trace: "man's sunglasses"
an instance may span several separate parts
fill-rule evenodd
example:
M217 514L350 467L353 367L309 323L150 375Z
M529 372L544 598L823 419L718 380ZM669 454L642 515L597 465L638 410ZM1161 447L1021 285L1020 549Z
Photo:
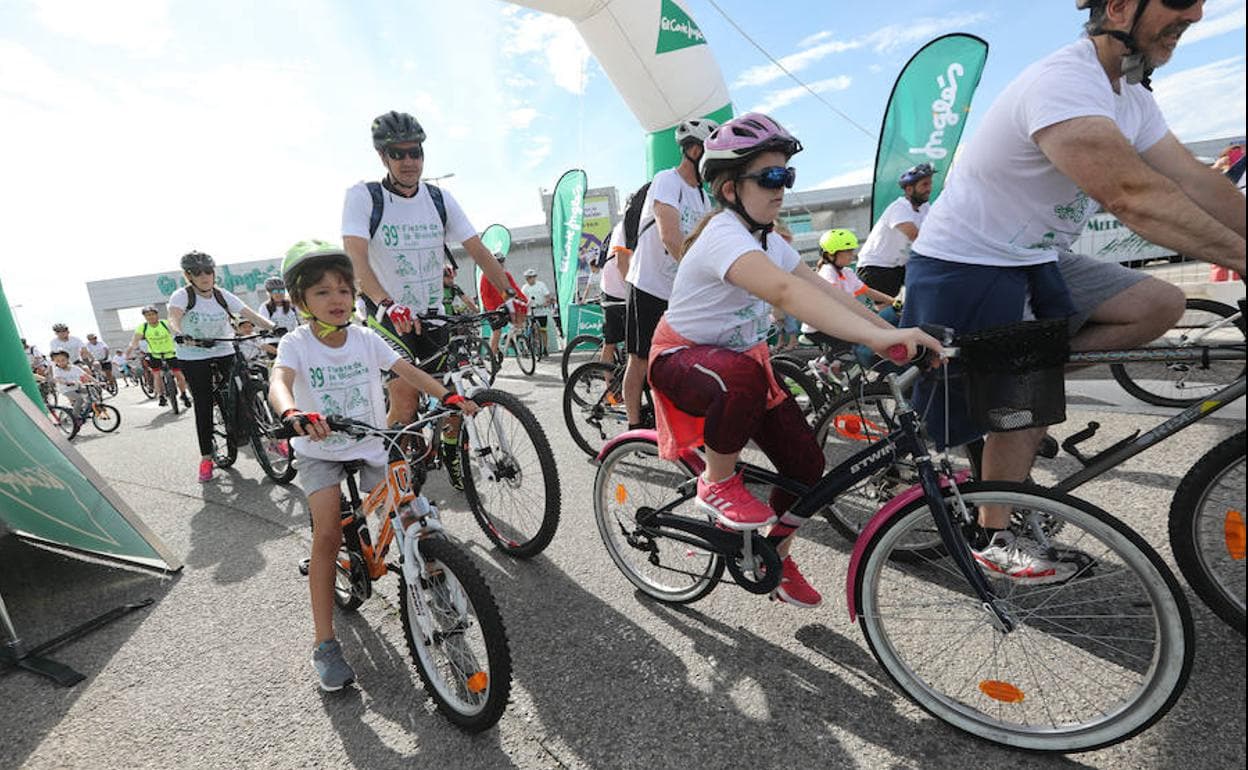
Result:
M790 189L794 186L796 177L796 169L792 167L773 166L762 169L752 174L743 175L741 179L754 179L760 187L773 190L784 188Z
M1197 0L1161 0L1162 4L1166 7L1173 10L1185 10L1190 8L1196 4Z
M197 276L214 274L216 269L210 268L206 269L195 269L187 270L186 272L193 277L197 277Z
M415 160L423 159L423 147L419 147L410 148L406 150L398 148L386 148L386 155L392 160L398 161L402 160L406 157Z

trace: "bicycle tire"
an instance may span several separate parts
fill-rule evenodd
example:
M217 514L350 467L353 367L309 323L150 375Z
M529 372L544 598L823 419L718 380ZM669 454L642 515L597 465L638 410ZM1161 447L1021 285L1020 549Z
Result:
M74 417L72 410L68 407L52 405L54 406L48 406L49 415L53 422L58 428L67 438L72 440L77 434L81 428L81 424Z
M604 343L603 339L600 335L582 334L576 336L564 346L561 356L561 379L566 382L571 372L586 363L600 359L601 349ZM582 345L591 345L593 350L589 351L580 349Z
M368 575L361 556L345 547L340 548L335 565L334 598L335 605L345 612L354 612L359 608L371 592Z
M115 396L118 394L118 386L115 380L106 378L103 383L104 388L110 395Z
M288 440L278 441L270 438L271 432L281 427L281 422L273 412L267 397L267 390L262 383L251 381L244 386L244 403L250 414L249 439L257 460L265 474L276 483L287 484L296 476L293 448Z
M563 412L565 423L572 438L578 447L591 457L596 457L602 446L610 439L628 429L628 418L622 392L622 372L618 372L614 366L599 362L590 362L577 368L565 383L563 394Z
M826 401L822 390L809 371L791 359L781 358L772 358L771 363L773 373L778 384L793 396L808 424L813 425L813 420Z
M59 397L57 389L54 383L46 382L40 384L39 388L43 401L48 408L59 405Z
M488 538L506 554L519 558L528 558L541 552L553 539L560 519L561 493L556 464L550 444L535 415L513 394L487 388L471 396L480 408L475 416L464 415L460 439L460 457L465 494L475 518ZM486 446L471 447L467 425L470 419ZM504 514L500 509L507 502L515 508L511 514ZM538 483L525 483L525 476L540 475ZM530 445L522 448L517 443L522 433ZM504 413L511 415L515 424L503 418Z
M410 654L425 689L441 714L466 733L478 733L495 725L503 714L510 695L512 672L511 656L505 626L489 586L469 556L447 539L432 536L416 543L427 567L416 585L409 585L402 574L398 575L400 615Z
M121 416L119 410L112 405L104 404L98 404L93 407L91 417L94 427L101 432L108 433L115 431L120 426L121 420Z
M145 369L142 375L138 377L140 388L148 400L156 397L155 384L154 375L150 369Z
M212 433L212 460L217 468L227 468L233 465L237 458L238 448L231 426L231 421L228 417L218 398L214 398Z
M909 528L930 526L931 515L924 498L914 501L873 535L859 563L855 596L861 627L871 651L892 680L924 710L960 730L998 744L1039 752L1083 752L1119 743L1144 730L1161 718L1178 699L1189 676L1193 655L1193 627L1190 609L1174 577L1143 539L1120 521L1086 501L1024 484L995 482L964 484L961 497L969 505L1002 504L1063 519L1058 548L1081 569L1064 582L1030 587L1011 582L999 598L1019 626L1009 634L996 630L975 594L953 565L936 560L919 565L897 565L889 552ZM1045 689L1040 677L1059 677L1073 671L1079 681ZM1122 691L1121 703L1110 703L1114 687ZM1091 668L1104 663L1101 675Z
M172 407L173 415L179 415L181 408L181 404L178 396L178 392L175 379L169 370L162 370L162 378L164 393Z
M1171 507L1169 517L1169 537L1176 562L1192 589L1216 615L1241 634L1245 634L1245 593L1244 527L1245 505L1245 455L1246 433L1242 431L1220 443L1198 460L1179 483ZM1218 573L1229 572L1225 577Z
M1183 408L1198 403L1223 387L1244 376L1248 370L1240 361L1211 361L1206 369L1195 363L1169 364L1162 362L1145 362L1111 365L1110 370L1113 377L1127 393L1147 403L1158 406ZM1185 304L1185 313L1176 326L1162 338L1163 344L1175 347L1185 347L1195 343L1187 342L1187 338L1200 334L1200 330L1239 313L1236 307L1211 300L1190 297ZM1245 343L1245 337L1239 326L1230 322L1219 329L1215 338L1201 341L1207 344ZM1201 378L1193 383L1187 382L1192 375Z
M705 597L720 583L726 566L725 560L714 552L695 548L681 541L662 537L661 533L641 527L636 520L637 512L643 507L657 510L675 499L677 486L695 474L682 464L661 460L654 440L636 438L620 442L605 455L596 472L593 489L594 518L603 544L617 568L641 592L663 603L688 604ZM671 510L680 515L699 516L692 499Z
M512 346L512 350L515 356L519 368L524 375L531 376L534 374L536 367L536 356L529 338L527 335L517 335L514 340Z

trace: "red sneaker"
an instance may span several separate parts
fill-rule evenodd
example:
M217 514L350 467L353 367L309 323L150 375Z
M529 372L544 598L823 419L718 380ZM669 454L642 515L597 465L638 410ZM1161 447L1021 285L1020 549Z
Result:
M208 458L202 458L199 466L198 477L198 481L202 483L212 481L214 465L212 460Z
M741 474L737 473L722 482L708 483L705 479L705 474L698 476L696 506L707 513L715 515L719 524L733 530L753 530L773 523L778 519L770 507L753 496L745 487Z
M790 604L804 608L815 608L822 602L822 595L808 583L797 567L791 557L786 557L782 563L782 577L779 585L773 592L773 597Z

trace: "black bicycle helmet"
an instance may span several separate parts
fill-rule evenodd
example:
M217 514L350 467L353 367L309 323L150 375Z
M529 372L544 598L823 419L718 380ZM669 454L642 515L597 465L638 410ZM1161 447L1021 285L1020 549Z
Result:
M424 130L411 114L392 111L377 117L373 122L371 130L375 149L380 151L393 144L404 142L413 142L424 143L426 136Z
M197 272L202 272L215 270L215 260L209 255L199 251L191 251L182 256L181 261L181 267L183 271L192 273Z
M67 332L68 328L66 324L57 322L52 327L53 331L58 333L63 331Z

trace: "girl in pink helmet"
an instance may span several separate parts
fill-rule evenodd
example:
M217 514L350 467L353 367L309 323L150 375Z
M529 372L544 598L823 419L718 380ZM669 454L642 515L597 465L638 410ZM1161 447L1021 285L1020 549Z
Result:
M782 579L774 597L801 607L816 607L822 598L804 579L788 552L792 534L805 520L788 512L793 496L774 489L769 506L751 496L734 467L742 447L752 438L783 476L810 484L823 473L823 455L792 397L778 385L770 368L766 338L773 305L824 332L847 341L865 344L882 355L891 346L903 345L912 356L918 344L939 352L938 341L916 329L895 329L815 274L773 229L787 189L793 186L796 171L786 163L802 148L798 141L768 116L752 112L723 124L707 138L700 170L719 206L700 222L687 239L668 307L653 337L648 371L655 399L661 456L673 460L682 449L705 445L707 468L697 483L697 505L725 527L744 531L772 525L769 535L784 558Z

